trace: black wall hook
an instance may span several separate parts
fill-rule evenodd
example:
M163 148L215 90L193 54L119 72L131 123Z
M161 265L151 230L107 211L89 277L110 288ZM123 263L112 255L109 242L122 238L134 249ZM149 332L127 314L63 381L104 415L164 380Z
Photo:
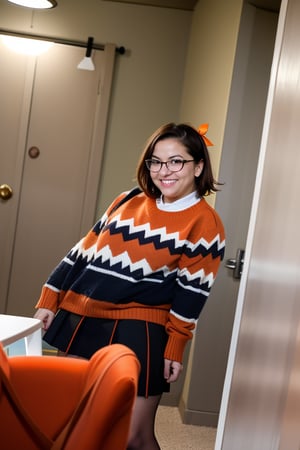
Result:
M92 52L93 45L94 39L93 37L89 37L88 39L86 53L86 57L90 57Z

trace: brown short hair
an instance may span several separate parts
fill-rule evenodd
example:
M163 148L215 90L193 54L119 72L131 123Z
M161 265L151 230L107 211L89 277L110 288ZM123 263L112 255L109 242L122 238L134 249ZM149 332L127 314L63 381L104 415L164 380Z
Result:
M209 195L214 192L218 191L217 186L221 184L215 180L213 176L209 154L205 143L202 137L195 128L187 124L181 124L169 123L162 126L154 132L147 142L138 164L137 169L137 180L141 188L150 197L157 198L162 194L154 184L151 178L150 173L145 164L145 159L151 159L156 143L167 138L174 138L181 142L186 148L188 152L195 161L195 163L199 163L202 159L204 163L202 172L200 176L195 178L196 188L199 196Z

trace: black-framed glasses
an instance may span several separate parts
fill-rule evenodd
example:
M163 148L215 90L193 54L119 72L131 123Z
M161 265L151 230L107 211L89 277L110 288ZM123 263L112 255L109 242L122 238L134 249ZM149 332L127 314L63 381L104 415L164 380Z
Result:
M149 171L154 172L159 172L163 166L164 165L166 165L167 169L172 172L176 172L181 171L186 163L195 161L194 160L194 159L189 160L185 160L177 158L173 158L168 161L164 162L154 159L149 159L145 160L146 167L147 167Z

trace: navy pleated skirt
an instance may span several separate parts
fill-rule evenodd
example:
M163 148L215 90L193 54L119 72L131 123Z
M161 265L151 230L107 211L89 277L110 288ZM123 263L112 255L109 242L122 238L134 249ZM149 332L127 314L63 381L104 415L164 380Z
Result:
M98 350L103 347L115 343L120 343L132 349L136 354L141 366L141 370L138 387L138 396L142 396L146 397L154 395L159 395L170 390L170 385L164 380L164 352L168 337L164 326L140 320L111 320L81 316L61 309L56 315L50 327L43 338L47 343L66 354L79 356L88 359Z

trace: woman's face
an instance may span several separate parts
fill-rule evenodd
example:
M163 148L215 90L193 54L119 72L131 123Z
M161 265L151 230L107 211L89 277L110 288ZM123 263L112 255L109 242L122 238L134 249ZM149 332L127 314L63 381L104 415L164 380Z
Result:
M150 169L150 175L152 180L155 185L161 192L165 203L171 203L187 195L196 190L195 177L199 177L203 168L203 160L196 164L192 159L185 146L175 138L166 138L156 143L151 159L156 161L169 163L169 169L164 163L158 172L154 172ZM181 164L177 162L183 160L188 160L179 171L173 172L170 167L180 168ZM172 162L176 164L171 166Z

